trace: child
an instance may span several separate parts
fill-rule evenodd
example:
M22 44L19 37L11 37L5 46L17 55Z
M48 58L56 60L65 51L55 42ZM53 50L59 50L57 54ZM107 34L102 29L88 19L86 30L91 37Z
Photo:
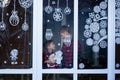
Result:
M44 51L43 56L43 66L44 64L43 68L56 68L58 66L56 64L54 51L55 49L55 45L53 41L54 40L51 40L47 41L45 45L46 49L46 51Z
M62 67L65 68L73 68L73 44L74 46L73 41L72 34L70 32L68 27L66 26L62 26L60 32L62 42L63 42L61 50L62 50L63 54ZM70 41L68 42L70 42L69 46L64 43L64 40L69 37L70 37ZM81 53L81 46L78 40L78 51L79 49L78 53L78 55L80 51Z

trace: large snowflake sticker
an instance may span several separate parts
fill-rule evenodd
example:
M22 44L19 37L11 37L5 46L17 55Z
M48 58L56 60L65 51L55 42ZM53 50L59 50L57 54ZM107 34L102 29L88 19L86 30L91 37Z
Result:
M106 42L107 36L107 2L106 0L101 2L99 3L101 4L94 6L93 10L94 11L88 14L89 16L90 17L86 19L86 23L84 27L85 29L84 34L83 32L85 39L86 37L86 42L87 46L91 46L92 47L92 51L96 53L98 53L100 49L100 48L104 48L103 49L107 47L107 40Z

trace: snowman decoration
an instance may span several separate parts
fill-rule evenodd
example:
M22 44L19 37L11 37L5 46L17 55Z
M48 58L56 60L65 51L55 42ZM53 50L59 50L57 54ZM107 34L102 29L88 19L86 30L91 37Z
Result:
M16 49L14 49L10 52L11 64L18 64L17 60L18 58L18 50Z
M56 52L55 53L55 59L57 64L60 65L63 58L62 56L63 52L62 51L58 51Z

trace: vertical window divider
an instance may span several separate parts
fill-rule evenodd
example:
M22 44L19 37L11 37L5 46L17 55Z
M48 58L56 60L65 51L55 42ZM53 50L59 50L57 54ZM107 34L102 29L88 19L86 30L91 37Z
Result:
M43 26L43 0L35 0L36 3L34 4L38 7L35 8L37 13L35 16L36 18L35 22L36 20L37 31L36 29L37 37L37 53L34 54L38 54L36 56L36 64L34 65L37 65L36 70L37 75L34 75L38 78L36 79L32 79L35 80L39 80L37 79L42 80L43 80L42 77L43 70L42 67L42 55L43 51L42 53L43 47L42 48L43 39L42 41L43 37L42 39L43 35L42 36L43 32L43 28L42 30Z
M115 80L115 0L108 0L108 80Z
M73 73L73 80L78 80L78 73L77 75L78 65L77 67L78 63L78 0L74 0L74 61L73 59L74 63L74 67L75 73Z

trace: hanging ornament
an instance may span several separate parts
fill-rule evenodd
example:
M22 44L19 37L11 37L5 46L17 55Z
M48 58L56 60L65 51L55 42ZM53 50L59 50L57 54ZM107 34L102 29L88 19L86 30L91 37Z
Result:
M26 20L26 8L25 11L25 16L24 23L22 25L22 29L23 31L27 31L29 28L29 26Z
M5 8L6 7L10 4L11 0L0 0L0 7L1 7Z
M46 40L51 40L53 36L53 34L52 29L46 29L46 31L45 36Z
M26 8L28 8L32 5L33 1L34 0L19 0L19 5L20 3L21 7Z
M25 21L22 25L22 29L23 31L27 31L29 28L29 26Z
M15 4L16 0L14 0L14 10L12 11L12 15L10 16L9 21L12 26L17 26L19 24L19 20L18 11L16 11L16 5Z
M5 5L5 1L2 1L2 21L0 23L0 30L2 31L6 30L6 25L3 18L4 18L4 7L6 7L7 6L9 5L6 3L6 6ZM11 0L9 0L9 1L10 1ZM4 6L3 5L4 3Z
M53 9L50 5L50 0L48 0L48 4L45 8L45 12L48 14L52 13L53 11Z
M12 51L11 49L10 56L11 60L11 64L18 64L17 60L18 58L18 50L17 49L13 49Z
M0 22L0 30L3 31L6 29L6 24L4 22Z
M68 47L71 45L71 41L72 39L70 35L68 36L63 40L64 44Z
M57 2L57 8L55 8L55 12L53 14L53 19L58 22L63 20L63 14L61 8L59 8L59 0Z
M68 0L66 0L66 8L64 9L64 13L67 15L71 14L71 10L69 6L68 5Z

